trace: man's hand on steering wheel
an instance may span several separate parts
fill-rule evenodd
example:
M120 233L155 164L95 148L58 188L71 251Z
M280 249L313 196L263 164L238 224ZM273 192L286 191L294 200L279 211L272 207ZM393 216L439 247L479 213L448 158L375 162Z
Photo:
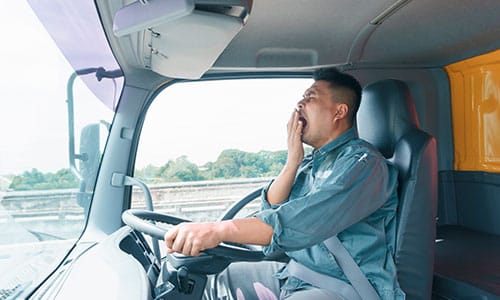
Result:
M199 256L200 252L207 249L213 248L223 242L223 234L225 222L206 222L202 223L182 223L172 228L166 232L164 237L168 253L172 253L177 252L187 256Z
M164 239L169 253L177 252L186 255L187 260L171 255L171 263L181 266L190 263L190 268L194 269L199 266L192 262L192 256L198 256L202 252L207 255L222 258L228 263L239 261L260 261L268 259L263 253L261 249L252 245L266 245L270 243L273 232L273 228L255 217L249 217L242 219L234 219L240 210L247 204L261 195L262 188L259 188L233 204L224 214L219 221L203 223L194 222L168 214L138 209L129 209L123 212L122 221L133 229L159 240ZM215 272L212 266L201 266L198 271L210 273ZM167 230L155 223L175 225ZM269 260L275 260L271 256Z
M252 217L251 218L224 220L224 221L201 223L182 223L178 225L166 232L164 237L169 253L178 252L190 256L197 256L202 251L213 248L223 242L228 242L244 244L263 245L269 244L273 231L272 227L256 218Z

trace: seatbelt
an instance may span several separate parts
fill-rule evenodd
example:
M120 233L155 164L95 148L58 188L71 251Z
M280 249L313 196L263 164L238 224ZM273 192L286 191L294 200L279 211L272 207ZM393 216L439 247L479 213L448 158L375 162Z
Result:
M328 290L340 295L344 298L350 300L363 300L352 286L342 280L317 272L291 259L287 265L286 270L289 275L320 288Z
M364 300L380 300L380 297L375 290L357 264L337 237L338 236L334 236L324 241L324 243L328 249L334 256L337 262L352 285L359 295Z
M339 279L314 271L292 259L288 264L287 270L290 275L304 281L321 288L333 291L350 300L380 300L379 296L359 267L337 237L338 236L334 236L324 241L325 245L335 258L338 264L348 279L352 283L350 285Z

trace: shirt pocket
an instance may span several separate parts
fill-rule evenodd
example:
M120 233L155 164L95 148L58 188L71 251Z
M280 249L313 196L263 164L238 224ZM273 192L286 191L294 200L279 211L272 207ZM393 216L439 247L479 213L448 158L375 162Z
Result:
M309 173L301 172L296 178L291 191L290 196L290 200L301 197L305 196L312 190L313 184L313 180L312 175L311 177Z

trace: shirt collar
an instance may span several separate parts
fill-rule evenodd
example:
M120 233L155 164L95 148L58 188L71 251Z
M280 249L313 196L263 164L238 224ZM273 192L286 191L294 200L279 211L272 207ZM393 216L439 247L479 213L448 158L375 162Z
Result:
M317 149L313 150L313 155L323 155L337 148L338 148L349 141L358 137L357 131L355 127L353 126L336 138L328 143Z

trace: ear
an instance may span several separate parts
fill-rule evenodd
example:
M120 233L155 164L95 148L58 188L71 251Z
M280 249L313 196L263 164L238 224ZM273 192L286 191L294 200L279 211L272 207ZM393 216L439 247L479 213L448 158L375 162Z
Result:
M349 109L348 105L344 103L339 103L337 107L337 110L334 116L334 119L343 119L347 117Z

